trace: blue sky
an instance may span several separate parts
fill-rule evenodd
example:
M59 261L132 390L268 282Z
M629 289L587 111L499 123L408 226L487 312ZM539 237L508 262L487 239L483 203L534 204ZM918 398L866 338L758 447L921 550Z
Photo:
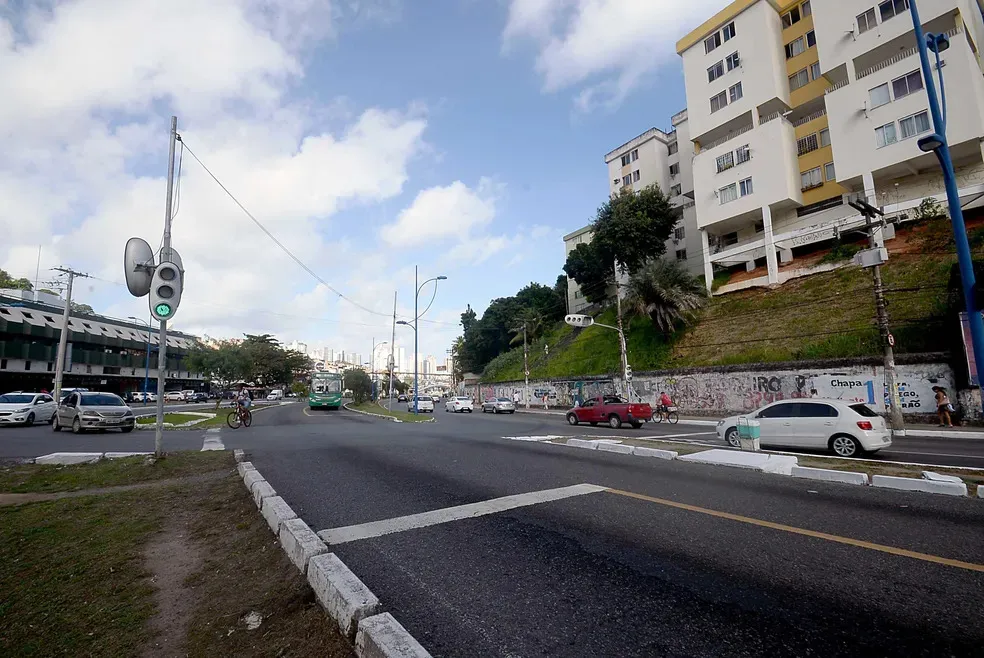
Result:
M283 339L367 353L371 339L387 337L393 290L399 291L401 317L411 314L413 265L420 265L422 276L448 275L421 330L421 352L443 355L466 303L481 312L492 298L513 294L530 280L552 285L563 265L562 235L587 223L608 192L603 153L654 125L668 130L670 116L685 106L681 70L672 43L724 3L698 0L683 7L664 0L402 0L305 0L286 7L272 0L181 0L166 13L152 1L127 3L125 11L107 0L78 0L27 13L20 5L0 11L0 81L19 101L0 113L10 149L0 157L0 190L10 202L0 212L0 226L8 237L0 247L0 266L17 275L33 275L39 244L44 269L60 263L93 272L76 297L113 316L146 315L146 302L128 297L119 263L125 238L138 234L157 246L162 223L168 114L176 113L185 142L253 213L323 279L365 308L341 301L275 248L186 154L173 242L185 259L188 289L174 322L179 329L225 337L266 330Z

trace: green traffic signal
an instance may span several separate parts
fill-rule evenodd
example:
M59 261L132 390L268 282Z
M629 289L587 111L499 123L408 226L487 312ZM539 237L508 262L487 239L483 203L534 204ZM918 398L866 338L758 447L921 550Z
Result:
M163 317L168 317L172 314L172 309L170 305L163 303L159 303L155 308L155 312L158 316Z

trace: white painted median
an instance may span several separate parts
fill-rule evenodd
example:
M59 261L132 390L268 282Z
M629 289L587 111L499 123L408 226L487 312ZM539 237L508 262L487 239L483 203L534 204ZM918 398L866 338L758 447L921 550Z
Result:
M387 612L362 619L359 623L355 643L356 654L361 658L430 658L430 654L419 644L394 617Z
M351 639L355 636L358 624L364 618L369 617L380 612L380 603L376 596L349 570L334 553L327 553L311 558L308 565L308 580L319 602L336 622L343 633Z
M291 561L299 569L302 574L306 574L310 559L317 556L329 552L326 546L302 519L295 518L284 522L281 526L279 536L282 547Z
M721 449L714 449L677 457L678 461L714 465L719 465L750 469L761 472L785 475L791 475L792 468L798 465L798 457L757 452L744 452Z
M836 482L857 485L869 485L868 473L851 472L807 467L795 466L791 470L792 477L829 482Z
M279 536L279 532L281 524L291 519L297 518L294 512L280 496L274 496L263 499L262 503L261 514L267 522L274 534Z
M958 496L967 496L967 485L961 481L960 483L944 481L879 475L874 475L871 483L873 487L885 488L897 490L922 492Z

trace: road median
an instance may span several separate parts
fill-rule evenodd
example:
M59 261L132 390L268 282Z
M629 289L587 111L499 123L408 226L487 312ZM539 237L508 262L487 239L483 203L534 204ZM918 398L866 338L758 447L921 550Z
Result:
M345 403L344 407L348 410L365 415L383 418L387 418L395 422L411 422L415 423L434 422L435 418L429 414L414 414L400 411L390 410L374 402L364 402L359 404L351 403Z

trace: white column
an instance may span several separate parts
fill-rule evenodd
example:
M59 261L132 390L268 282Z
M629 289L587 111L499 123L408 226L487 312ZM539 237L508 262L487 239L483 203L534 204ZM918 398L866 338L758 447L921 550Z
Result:
M710 258L710 253L709 240L707 232L704 228L700 230L702 249L702 256L705 282L707 290L710 291L712 287L713 277L713 270Z
M762 211L764 230L765 254L766 256L769 284L778 284L778 265L776 256L770 207L767 205L762 207Z

